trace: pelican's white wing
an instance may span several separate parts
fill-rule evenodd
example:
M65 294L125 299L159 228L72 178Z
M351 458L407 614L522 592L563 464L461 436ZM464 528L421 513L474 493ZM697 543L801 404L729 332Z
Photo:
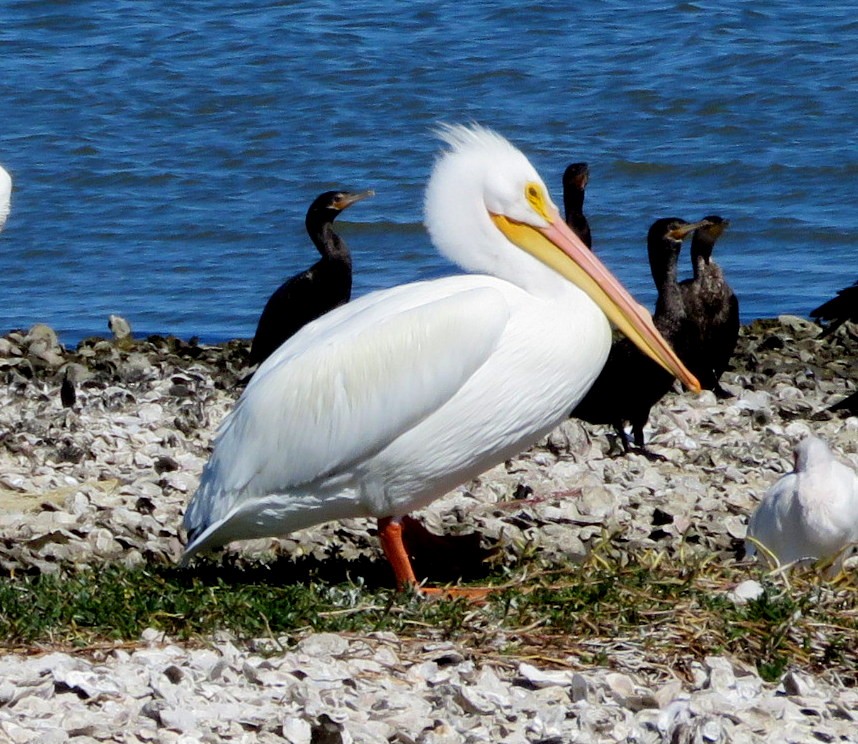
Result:
M370 295L333 311L301 330L262 365L234 409L221 426L212 457L202 473L201 482L185 516L185 526L194 537L207 530L228 517L245 502L276 494L287 500L290 491L332 477L372 457L446 403L491 356L510 315L504 294L491 286L492 278L453 277L445 281L411 285ZM198 550L201 539L192 539L187 552Z

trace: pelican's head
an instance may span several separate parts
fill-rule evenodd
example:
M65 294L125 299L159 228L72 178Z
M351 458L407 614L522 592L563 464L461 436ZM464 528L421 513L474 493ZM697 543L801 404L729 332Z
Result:
M437 161L427 188L425 207L427 228L433 241L442 253L467 270L492 274L538 294L543 284L552 284L552 274L543 269L548 266L558 282L562 279L573 283L586 293L602 310L609 319L645 353L695 391L700 389L698 381L685 367L655 327L649 313L639 305L563 221L540 176L524 155L497 133L475 126L444 126L439 135L450 147Z
M12 185L12 179L8 172L0 165L0 230L2 230L8 216L10 209Z

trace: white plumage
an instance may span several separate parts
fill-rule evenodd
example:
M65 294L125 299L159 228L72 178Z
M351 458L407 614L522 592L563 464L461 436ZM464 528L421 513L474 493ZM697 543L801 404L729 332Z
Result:
M11 203L12 179L8 172L0 165L0 232L4 227L10 211Z
M825 442L818 437L807 437L795 447L795 469L780 478L768 491L752 516L747 534L761 543L784 565L802 559L827 559L835 556L849 544L858 540L858 476L853 469L837 460ZM757 550L750 540L745 544L748 555L753 556Z
M526 448L558 424L591 385L605 361L611 341L610 325L597 304L571 281L578 281L659 360L692 386L697 384L656 332L647 313L638 306L562 222L542 180L524 156L500 136L479 127L449 127L442 134L450 149L437 161L426 194L426 225L437 247L460 266L483 274L462 275L396 287L366 295L308 324L267 359L219 430L213 453L184 518L190 540L184 558L238 539L280 535L328 520L357 517L378 517L383 545L401 585L415 582L398 530L398 518L433 501L452 488Z

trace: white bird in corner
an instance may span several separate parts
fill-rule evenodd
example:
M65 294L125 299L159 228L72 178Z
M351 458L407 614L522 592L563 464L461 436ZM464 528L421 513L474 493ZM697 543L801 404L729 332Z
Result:
M836 459L825 441L817 437L807 437L796 446L794 452L795 463L793 471L783 476L769 489L752 516L748 528L748 535L771 552L780 564L788 564L804 559L828 559L836 556L851 543L858 541L858 476L854 470ZM750 557L756 553L756 545L749 539L746 543L746 554Z
M264 362L219 430L213 450L183 521L189 538L182 562L199 552L241 539L278 536L325 521L361 517L377 518L382 547L400 587L418 584L402 541L401 518L529 446L561 423L597 377L612 343L608 317L654 359L696 391L699 386L655 328L650 317L564 223L540 176L522 153L495 132L476 126L446 126L438 133L448 146L434 166L425 197L425 222L433 242L447 257L471 273L395 287L369 294L336 309L301 329Z
M12 180L10 174L0 165L0 231L2 231L10 212L11 204Z

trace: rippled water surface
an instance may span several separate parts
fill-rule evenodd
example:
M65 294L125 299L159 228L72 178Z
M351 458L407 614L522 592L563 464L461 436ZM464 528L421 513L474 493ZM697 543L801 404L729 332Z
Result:
M630 12L627 3L395 2L248 2L164 3L147 0L7 0L0 8L0 159L15 180L12 215L0 239L0 332L46 321L69 343L92 333L105 333L108 313L126 315L137 333L166 332L212 340L252 335L260 309L279 281L317 258L302 228L306 207L319 192L333 187L375 188L377 196L352 208L339 223L355 257L355 293L453 271L430 245L421 224L422 191L438 146L430 131L438 122L477 121L504 133L528 154L560 202L561 171L572 160L588 160L592 174L586 202L597 252L643 302L654 303L643 238L653 218L674 215L691 220L715 212L732 220L715 253L740 299L745 320L788 312L802 315L858 277L858 135L858 12L849 2L837 9L796 2L658 3Z

